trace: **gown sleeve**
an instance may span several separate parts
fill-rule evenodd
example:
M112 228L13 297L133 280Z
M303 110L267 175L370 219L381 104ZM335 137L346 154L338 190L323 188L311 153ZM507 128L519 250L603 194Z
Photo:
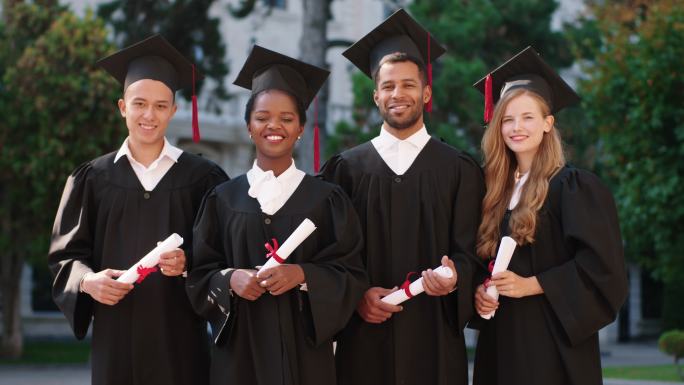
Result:
M540 284L553 310L557 316L572 345L578 344L614 320L627 295L628 286L623 254L623 249L615 204L611 194L594 174L578 170L572 170L564 179L561 186L560 209L564 240L572 247L570 260L537 275Z
M92 179L93 170L89 162L78 167L67 180L61 199L53 228L48 256L48 265L53 277L52 294L53 300L66 317L76 337L80 339L85 337L92 317L93 300L88 294L80 292L80 282L85 274L93 271L93 235L92 226L96 212Z
M200 197L202 202L204 202L205 197L212 192L214 188L220 184L229 180L229 177L222 168L215 164L213 164L206 177L203 178L202 183L203 183ZM186 249L184 245L187 263L186 269L188 271L192 270L194 262L194 256L193 245L189 244ZM197 219L202 211L198 211L194 221L197 223Z
M484 180L481 168L471 159L463 154L459 172L460 176L454 199L454 208L452 214L451 252L450 257L454 263L458 274L457 289L450 294L443 297L447 316L452 318L450 323L457 326L459 331L463 330L467 322L476 314L474 308L474 298L475 288L478 283L476 277L481 275L482 263L481 259L477 257L475 252L477 235L481 217L481 206L484 195Z
M352 184L350 175L348 171L348 166L340 154L338 154L333 156L327 161L323 165L318 176L324 180L342 187L342 188L349 197L353 197L353 191L351 190Z
M193 230L193 256L194 260L192 269L188 271L188 276L186 282L186 289L190 302L197 313L207 319L211 325L213 337L216 343L227 322L233 303L233 299L229 289L231 276L233 272L226 260L233 260L225 254L231 250L224 250L221 234L221 225L217 210L217 195L215 189L211 190L203 200Z
M359 221L355 210L350 200L340 187L336 186L327 199L327 219L317 231L326 231L324 238L327 242L323 244L317 253L300 264L305 274L308 291L306 295L309 304L313 330L308 331L315 346L328 341L347 324L364 292L368 287L368 281L360 255L363 245L363 238Z

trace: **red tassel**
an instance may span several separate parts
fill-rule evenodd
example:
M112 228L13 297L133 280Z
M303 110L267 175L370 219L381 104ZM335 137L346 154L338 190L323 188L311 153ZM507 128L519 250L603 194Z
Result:
M430 51L430 43L431 37L430 39L430 34L428 31L427 37L428 41L427 42L427 68L428 84L430 87L432 92L432 83L433 85L432 78L432 67ZM430 113L432 112L432 95L431 93L430 99L427 101L426 106L426 111Z
M488 74L485 81L485 100L484 119L485 123L489 123L493 116L493 108L494 110L493 101L492 78L491 74Z
M318 118L318 100L315 96L314 105L314 123L313 142L314 150L313 157L313 163L314 161L313 168L315 173L318 173L320 169L320 144Z
M193 91L192 100L192 133L194 142L200 142L200 135L198 119L198 107L197 98L195 92L195 67L193 63L192 68L192 88L193 86L192 93Z

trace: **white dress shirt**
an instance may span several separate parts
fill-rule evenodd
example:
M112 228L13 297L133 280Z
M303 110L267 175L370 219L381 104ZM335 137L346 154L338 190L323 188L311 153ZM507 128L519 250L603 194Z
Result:
M128 145L128 138L126 138L114 159L115 164L121 157L126 156L138 179L146 191L152 191L170 169L178 160L183 151L172 145L164 137L164 144L161 152L158 158L147 167L135 160Z
M248 182L250 186L248 193L250 196L257 199L264 214L272 215L280 209L290 198L305 176L304 172L296 168L294 160L292 162L291 166L280 175L276 177L272 170L264 171L257 166L257 161L255 160L252 167L246 174Z
M397 138L386 130L383 125L378 136L371 140L373 145L383 160L394 173L398 175L402 175L408 170L419 154L431 138L424 126L418 131L409 137L403 140Z
M527 180L528 178L529 172L528 172L522 176L515 185L513 194L512 195L511 199L508 206L509 210L513 210L517 205L519 202L521 195L521 191L523 186Z

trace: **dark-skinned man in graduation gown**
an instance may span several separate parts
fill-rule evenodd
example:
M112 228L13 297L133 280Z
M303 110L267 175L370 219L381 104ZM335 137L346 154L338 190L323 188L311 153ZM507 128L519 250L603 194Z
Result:
M206 322L194 313L185 293L183 272L191 267L192 226L203 196L218 183L228 180L226 174L214 163L176 148L165 139L166 127L176 111L175 90L193 85L193 66L161 36L155 35L109 56L97 63L123 84L124 92L117 104L130 134L119 150L87 162L77 168L67 180L54 225L48 261L53 277L53 298L70 323L77 338L85 338L92 319L92 383L98 385L149 385L156 384L199 385L208 383L209 353ZM182 247L161 255L158 272L150 272L142 281L133 285L116 281L117 277L172 233L178 233L184 240Z
M443 53L445 49L403 10L399 10L343 54L375 82L374 100L384 121L378 137L333 157L324 165L321 175L327 180L337 183L349 194L361 220L366 245L362 253L371 286L357 306L357 312L344 330L338 335L336 355L338 383L359 385L422 384L441 385L468 384L468 373L463 328L474 312L472 278L480 263L475 256L475 244L484 185L480 167L463 152L430 137L423 123L423 106L430 101L431 93L426 66ZM410 272L421 272L426 293L414 297L398 306L382 303L381 298L396 290ZM449 267L456 273L450 280L437 275L431 270L441 265Z

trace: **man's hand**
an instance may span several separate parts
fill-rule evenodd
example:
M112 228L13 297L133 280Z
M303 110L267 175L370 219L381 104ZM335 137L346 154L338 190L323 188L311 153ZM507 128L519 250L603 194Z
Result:
M433 296L443 296L448 294L456 288L457 280L458 279L456 269L454 263L447 256L443 256L441 260L441 265L451 269L453 274L451 278L445 278L438 274L431 269L422 272L423 281L422 282L426 294Z
M164 253L160 255L159 266L161 273L167 276L171 277L181 275L185 271L186 257L183 249L178 248Z
M305 275L303 269L298 264L280 264L280 265L269 268L259 274L258 279L260 282L260 286L269 291L270 294L276 296L284 293L305 282Z
M110 269L106 269L96 273L88 273L84 275L81 284L81 289L95 300L106 305L116 305L134 286L130 284L116 281L115 279L124 273L125 271Z
M400 312L403 308L400 306L392 305L381 301L381 298L397 290L397 287L389 289L378 287L372 287L366 291L366 292L357 306L357 311L359 314L366 322L378 324L384 322L391 317L393 313Z
M234 293L241 297L250 301L256 301L266 290L260 286L256 274L256 270L248 269L238 269L233 272L230 278L230 287Z

